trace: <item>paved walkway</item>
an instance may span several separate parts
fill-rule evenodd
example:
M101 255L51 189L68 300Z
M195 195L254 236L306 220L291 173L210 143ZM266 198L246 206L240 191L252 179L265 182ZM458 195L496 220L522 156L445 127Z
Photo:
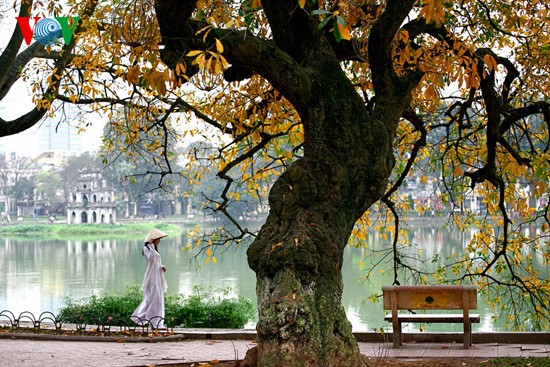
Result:
M242 359L248 349L255 345L249 340L187 340L168 342L101 342L79 341L35 340L14 338L16 339L0 339L0 366L20 367L73 366L80 367L141 366L182 362L208 361L213 359L224 360ZM469 349L463 349L461 343L409 343L398 349L393 349L391 344L359 343L361 352L370 357L377 357L381 356L407 358L452 357L477 357L481 358L502 357L543 357L550 358L550 340L547 344L478 344Z

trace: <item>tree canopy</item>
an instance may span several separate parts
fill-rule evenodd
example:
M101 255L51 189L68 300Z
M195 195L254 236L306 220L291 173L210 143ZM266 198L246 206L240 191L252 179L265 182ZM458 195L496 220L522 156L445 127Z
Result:
M548 273L538 273L533 262L550 262L548 204L550 103L548 98L550 42L548 31L550 2L475 0L448 2L438 0L336 1L289 0L199 1L158 0L116 1L71 1L69 14L81 16L72 43L44 47L36 42L25 48L18 28L0 57L0 94L3 99L17 78L32 81L37 107L13 121L0 120L1 136L22 132L63 101L108 116L118 139L106 141L106 146L132 156L145 149L156 156L160 186L171 174L183 174L192 185L211 171L227 182L213 208L229 215L228 206L239 199L234 187L246 187L251 196L269 196L270 214L260 232L252 233L234 220L235 229L224 233L236 242L250 237L249 264L256 273L259 309L257 362L261 365L364 365L341 306L341 253L350 240L364 246L366 229L379 227L392 235L387 247L394 264L394 283L449 282L477 284L497 310L504 310L513 328L547 329L550 321ZM458 208L445 213L447 225L477 230L463 254L434 259L440 266L436 274L424 274L407 261L411 246L406 237L406 212L420 211ZM45 1L19 4L20 16L60 13L65 10ZM169 141L184 141L191 136L203 138L185 154L174 156ZM426 186L427 198L414 200L401 193L410 180ZM213 255L216 245L229 243L218 235L205 242ZM179 159L185 166L184 172L175 169L172 160ZM480 210L471 210L470 202L476 201Z

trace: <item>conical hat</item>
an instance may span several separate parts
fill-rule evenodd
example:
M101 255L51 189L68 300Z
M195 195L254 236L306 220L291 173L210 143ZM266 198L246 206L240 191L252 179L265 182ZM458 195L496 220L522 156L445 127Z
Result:
M149 233L147 237L145 242L147 242L149 243L156 239L159 239L168 236L168 234L164 232L157 229L153 228Z

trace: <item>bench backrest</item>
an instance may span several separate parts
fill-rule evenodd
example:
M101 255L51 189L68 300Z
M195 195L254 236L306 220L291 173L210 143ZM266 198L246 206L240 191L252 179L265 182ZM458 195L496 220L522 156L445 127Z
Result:
M385 310L392 310L392 298L395 303L397 309L473 309L477 309L477 291L475 286L470 286L454 285L450 286L446 285L427 285L423 286L385 286L382 288L383 292L383 306Z

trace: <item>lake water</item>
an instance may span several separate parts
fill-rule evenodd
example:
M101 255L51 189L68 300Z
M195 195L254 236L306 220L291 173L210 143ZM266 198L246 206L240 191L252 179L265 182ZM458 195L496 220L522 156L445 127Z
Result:
M63 305L66 296L77 299L107 292L116 292L126 285L141 284L146 263L141 253L143 238L132 240L52 240L0 238L0 311L7 309L17 315L28 310L37 316L44 311L50 311L56 314ZM248 268L244 249L236 252L228 251L223 254L217 254L218 263L202 264L202 269L198 270L190 255L180 249L188 242L185 232L181 237L170 236L162 240L159 250L167 270L166 277L170 293L190 294L196 285L218 288L231 288L235 294L240 294L255 301L255 274ZM343 304L355 331L367 331L389 326L383 319L382 303L370 303L367 298L372 294L380 292L382 285L392 285L391 271L372 273L368 282L359 281L366 271L360 264L365 258L366 249L347 248L344 255L344 287ZM423 244L422 250L427 258L437 252L442 254L463 249L463 244L471 238L468 234L452 234L447 231L432 229L417 229L410 232L410 241ZM489 307L480 301L478 312L482 315L482 323L474 325L474 330L481 331L502 330L501 326L493 324ZM425 326L425 331L459 330L461 325L434 324ZM388 246L372 234L369 238L369 247ZM390 270L390 263L380 268ZM252 322L246 327L254 327Z

